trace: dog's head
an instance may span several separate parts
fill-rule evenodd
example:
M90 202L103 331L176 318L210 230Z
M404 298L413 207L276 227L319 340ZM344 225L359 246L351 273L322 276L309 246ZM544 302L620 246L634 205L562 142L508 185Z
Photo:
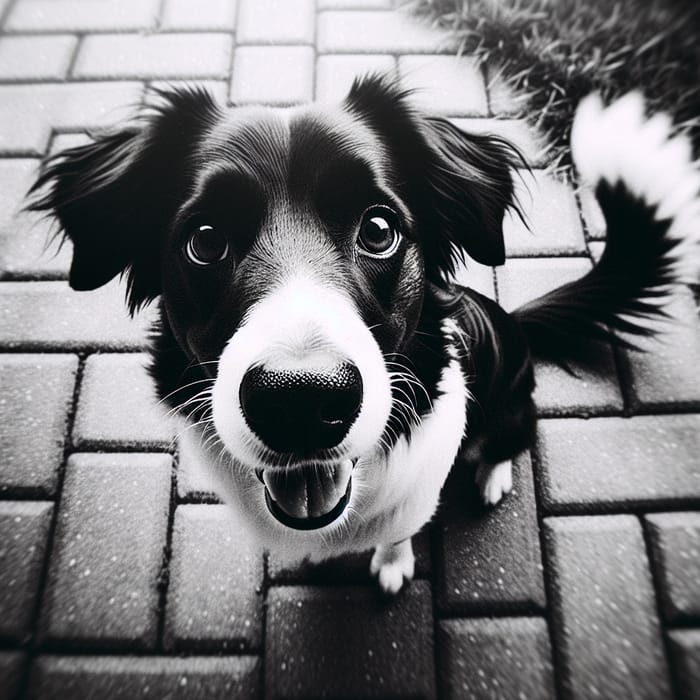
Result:
M411 108L408 96L387 79L371 77L355 83L344 103L334 108L315 105L285 109L217 106L206 93L194 89L161 93L159 106L147 110L134 125L53 157L37 181L33 209L52 211L75 248L69 281L74 289L92 289L125 272L132 311L160 296L163 322L153 369L164 396L210 426L237 466L238 473L252 476L271 516L291 528L318 529L339 518L351 496L351 474L358 461L390 450L430 408L447 355L441 326L449 296L446 280L464 252L483 264L498 265L505 259L501 219L514 198L511 171L517 155L503 140L462 133L446 120L426 116Z

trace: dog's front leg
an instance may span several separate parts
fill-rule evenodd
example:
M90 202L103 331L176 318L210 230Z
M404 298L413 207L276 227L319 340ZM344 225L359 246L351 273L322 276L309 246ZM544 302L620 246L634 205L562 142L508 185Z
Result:
M398 593L405 581L411 581L414 575L415 560L410 537L397 543L389 545L380 545L376 548L370 564L370 571L373 576L378 575L379 585L384 592L391 595Z

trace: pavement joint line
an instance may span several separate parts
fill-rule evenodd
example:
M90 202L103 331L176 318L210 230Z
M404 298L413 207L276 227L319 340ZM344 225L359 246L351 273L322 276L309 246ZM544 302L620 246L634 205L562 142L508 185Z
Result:
M74 72L75 66L84 43L85 33L76 34L77 41L63 81L68 82L75 79Z
M423 527L428 527L428 540L431 566L428 577L431 593L431 597L433 621L432 637L433 659L433 667L435 687L439 690L440 684L440 679L438 676L440 666L439 647L439 642L440 638L438 633L439 625L442 619L439 608L438 597L435 593L436 589L436 581L438 574L439 567L434 564L439 561L438 556L439 550L439 528L432 520L428 525Z
M264 552L262 556L263 560L262 592L261 594L262 602L261 609L260 658L260 682L261 694L264 698L266 658L267 638L268 600L268 594L273 585L270 574L269 557L269 552Z
M573 175L571 184L573 189L574 199L575 197L580 222L583 231L586 249L588 256L592 258L590 246L591 239L589 227L589 224L583 212L583 206L580 194L580 185L577 176Z
M159 0L159 4L154 21L154 25L152 29L152 33L156 34L161 32L165 8L168 0Z
M178 453L174 450L171 471L170 499L165 543L163 548L161 568L157 578L156 586L158 590L157 624L155 649L166 652L164 641L168 596L171 578L170 568L173 550L173 536L175 513L177 506L177 479Z
M700 510L700 499L689 499L672 502L666 501L631 505L628 507L617 504L610 506L599 504L570 505L557 507L543 508L545 512L543 517L570 518L585 516L631 515L640 517L647 514L667 513Z
M487 69L484 61L479 63L478 68L483 80L484 90L486 97L486 119L492 119L496 117L492 107L492 97L488 77Z
M312 99L317 99L318 61L319 57L318 44L318 20L319 14L317 4L314 9L313 26L312 46L314 54L313 56L311 82L311 91Z
M14 9L15 5L20 1L18 0L11 0L5 5L4 9L0 15L0 39L5 33L5 23L8 17Z

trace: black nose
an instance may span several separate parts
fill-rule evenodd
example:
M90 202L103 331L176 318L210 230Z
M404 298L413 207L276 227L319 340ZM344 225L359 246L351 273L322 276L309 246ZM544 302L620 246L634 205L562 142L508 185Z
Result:
M261 366L252 367L245 373L240 389L240 403L248 425L269 448L279 452L292 452L304 454L337 446L345 437L358 414L362 403L362 382L360 372L353 363L342 362L328 368L289 370L268 370Z

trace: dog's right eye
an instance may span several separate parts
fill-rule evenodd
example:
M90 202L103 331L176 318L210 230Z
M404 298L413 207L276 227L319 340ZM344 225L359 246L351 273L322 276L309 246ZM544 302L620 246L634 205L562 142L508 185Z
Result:
M394 254L400 245L401 237L396 214L389 207L378 205L367 210L363 216L357 239L357 247L360 254L373 258L387 258Z
M184 251L187 258L191 263L200 266L206 266L223 260L229 255L229 245L226 236L213 227L208 225L202 225L195 229L189 236L186 243Z

